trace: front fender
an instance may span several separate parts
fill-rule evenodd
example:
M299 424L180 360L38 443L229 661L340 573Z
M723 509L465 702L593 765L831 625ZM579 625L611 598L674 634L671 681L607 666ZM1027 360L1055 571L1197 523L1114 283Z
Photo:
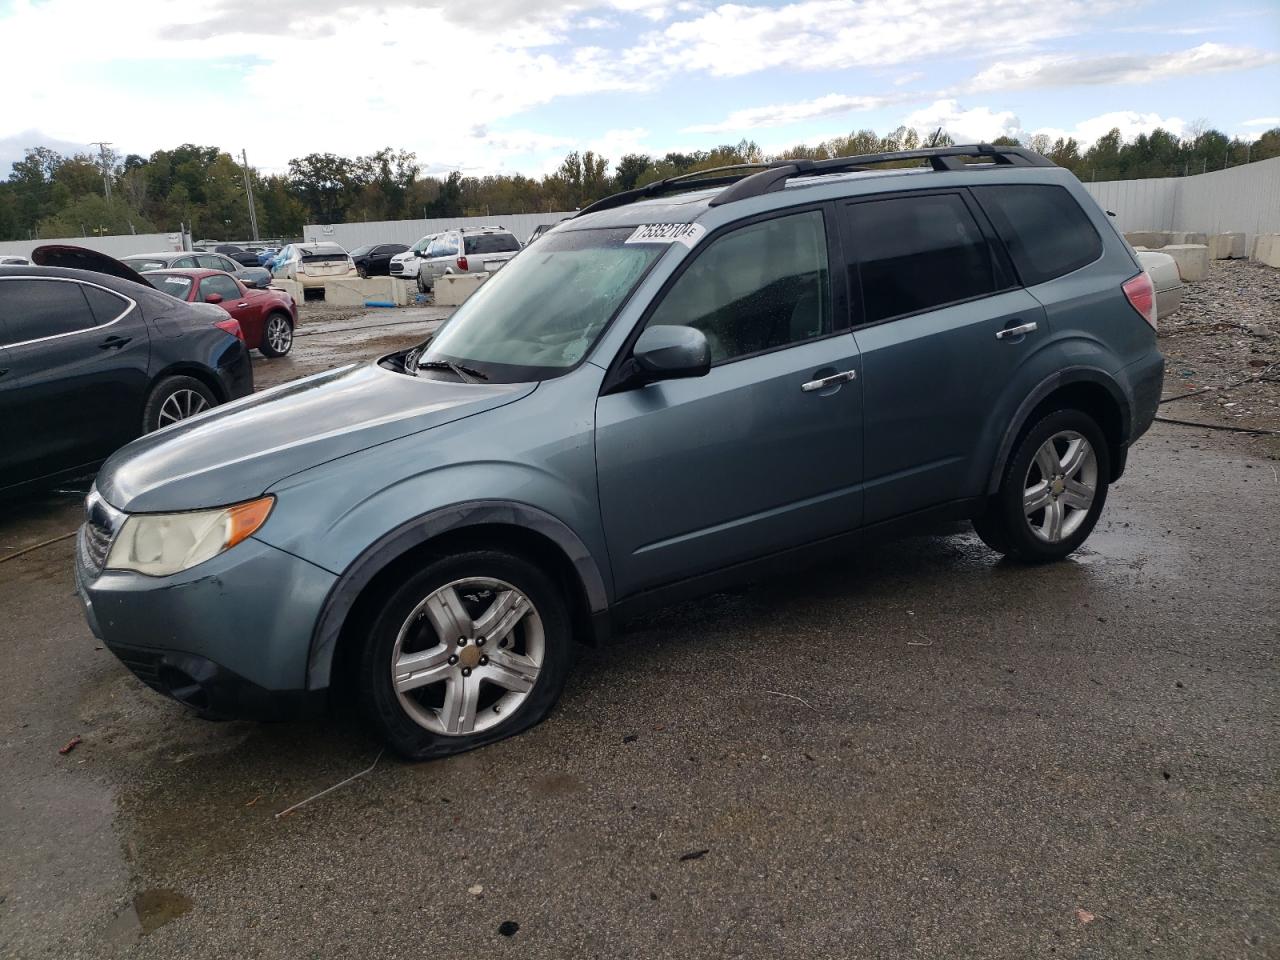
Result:
M353 561L330 589L316 623L309 650L306 689L320 689L329 686L333 657L343 625L358 597L380 571L408 551L444 534L474 526L498 524L520 527L542 535L556 544L569 559L581 583L593 614L608 609L608 597L604 578L589 550L568 526L547 512L523 503L495 500L484 500L455 504L407 521L374 542Z

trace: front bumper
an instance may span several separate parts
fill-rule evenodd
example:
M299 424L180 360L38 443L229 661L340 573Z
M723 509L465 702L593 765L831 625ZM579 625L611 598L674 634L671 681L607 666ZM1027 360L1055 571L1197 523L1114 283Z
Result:
M312 631L322 604L336 578L327 571L251 537L225 553L187 571L168 577L150 577L128 571L97 571L88 548L85 526L78 535L75 567L76 585L90 629L127 667L152 688L210 717L277 719L322 708L325 692L306 690L306 674Z

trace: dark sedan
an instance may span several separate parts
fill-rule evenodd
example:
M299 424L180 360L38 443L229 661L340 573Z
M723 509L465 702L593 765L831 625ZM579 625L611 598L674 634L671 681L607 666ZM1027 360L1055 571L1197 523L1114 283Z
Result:
M386 243L361 246L351 251L350 255L361 277L390 275L390 262L392 257L409 249L408 245L397 243Z
M222 308L207 304L186 304L154 289L145 279L111 258L70 247L44 247L32 254L37 263L93 265L93 270L53 266L0 266L0 423L4 424L0 446L0 494L85 472L132 439L253 391L252 371L247 347L241 339L214 324L229 320Z

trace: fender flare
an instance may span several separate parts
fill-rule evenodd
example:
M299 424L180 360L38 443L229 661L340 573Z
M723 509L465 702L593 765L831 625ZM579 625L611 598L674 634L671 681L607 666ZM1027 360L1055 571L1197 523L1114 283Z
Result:
M1117 382L1114 376L1101 368L1088 366L1073 366L1057 371L1044 379L1023 399L1005 430L997 450L985 489L986 496L997 492L1006 462L1012 451L1013 443L1034 410L1044 399L1060 388L1077 383L1092 383L1104 387L1116 403L1120 411L1122 437L1129 437L1131 428L1131 404L1126 393Z
M329 686L331 665L339 636L347 617L360 594L385 566L406 552L445 533L481 525L492 524L521 527L546 537L558 546L568 558L582 585L591 613L596 615L608 609L609 601L604 579L593 556L573 530L550 513L523 503L491 500L460 503L433 511L403 523L378 539L353 560L330 588L313 631L308 657L306 689L317 689Z

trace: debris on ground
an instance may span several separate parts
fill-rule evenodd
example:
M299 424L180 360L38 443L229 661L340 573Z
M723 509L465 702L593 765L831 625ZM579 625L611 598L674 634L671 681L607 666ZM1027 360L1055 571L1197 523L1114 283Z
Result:
M59 754L66 755L73 751L75 748L83 742L81 735L76 735L69 740L64 746L59 749Z
M1159 322L1159 347L1166 359L1164 398L1168 398L1159 410L1162 416L1223 425L1263 429L1280 429L1280 270L1245 260L1212 261L1206 280L1185 284L1181 309Z
M1092 913L1081 908L1077 908L1075 911L1076 919L1083 925L1094 921L1097 917Z
M508 920L501 923L498 928L498 933L505 937L509 937L514 936L516 932L520 929L519 925L516 921Z
M474 884L468 888L468 893L473 896L478 897L482 895L484 889L481 884Z
M709 849L700 849L683 854L679 857L679 861L682 862L700 859L708 853L709 853Z

